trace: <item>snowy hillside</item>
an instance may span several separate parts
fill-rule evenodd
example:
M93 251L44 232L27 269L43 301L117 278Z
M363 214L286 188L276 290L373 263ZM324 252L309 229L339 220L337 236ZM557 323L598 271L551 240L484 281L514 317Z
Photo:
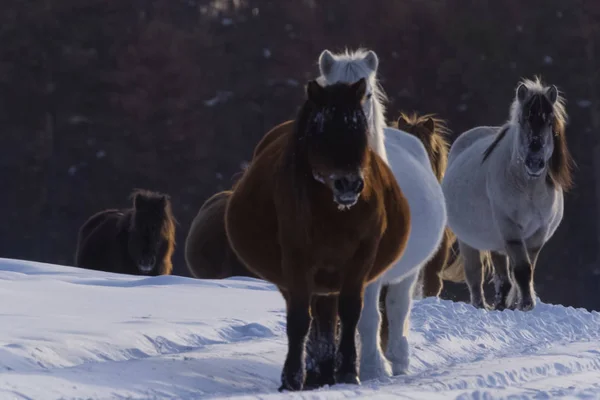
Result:
M281 368L286 351L285 310L281 296L272 285L253 279L232 279L221 281L203 281L171 276L148 278L109 274L46 264L0 259L0 399L104 399L111 398L156 399L173 398L188 399L230 397L241 398L386 398L390 395L415 399L478 398L497 398L600 397L600 314L540 303L533 312L486 312L462 303L429 299L418 301L414 307L410 341L413 347L411 374L356 386L341 385L310 392L283 394L277 393Z

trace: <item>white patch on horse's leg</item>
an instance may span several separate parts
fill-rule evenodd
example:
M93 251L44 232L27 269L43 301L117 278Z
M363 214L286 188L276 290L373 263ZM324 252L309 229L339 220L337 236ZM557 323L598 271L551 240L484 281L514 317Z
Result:
M391 376L391 369L381 350L380 334L381 324L381 317L379 309L379 299L382 283L380 278L366 287L365 291L363 308L358 326L358 330L360 338L360 367L359 372L361 381Z
M414 290L418 279L418 272L410 275L397 284L389 285L387 294L386 303L389 326L389 333L388 346L386 355L392 364L392 371L394 375L406 374L408 370L410 354L409 347L408 338L410 327L410 314Z

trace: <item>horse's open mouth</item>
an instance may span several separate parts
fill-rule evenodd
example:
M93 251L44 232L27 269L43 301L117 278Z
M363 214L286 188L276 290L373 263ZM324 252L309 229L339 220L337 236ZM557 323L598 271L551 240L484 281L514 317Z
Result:
M154 266L152 265L138 265L139 270L142 272L147 273L151 272Z
M338 205L338 209L340 210L349 209L357 203L360 194L356 194L352 193L353 194L334 195L334 202Z
M544 170L543 168L536 171L532 171L528 168L526 168L526 171L529 177L534 178L538 178L543 174Z

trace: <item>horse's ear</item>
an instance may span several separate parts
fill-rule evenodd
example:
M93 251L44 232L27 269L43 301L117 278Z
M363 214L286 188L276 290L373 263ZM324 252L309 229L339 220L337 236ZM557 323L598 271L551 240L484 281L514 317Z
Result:
M374 51L370 50L367 54L364 59L368 68L373 72L377 71L378 66L379 62L378 57Z
M517 99L520 101L518 102L523 102L525 99L528 90L525 84L521 83L520 83L516 90L517 94Z
M553 104L555 103L558 97L558 90L556 86L555 85L551 85L547 90L546 95L549 101Z
M315 79L308 82L306 89L306 93L308 100L316 104L322 104L324 97L324 90Z
M319 63L319 68L322 75L325 76L329 75L335 62L335 59L333 55L330 51L326 49L321 54L318 61Z
M408 131L410 127L410 126L409 122L405 119L404 115L400 115L397 121L397 126L399 130Z
M356 93L356 97L358 101L362 103L364 99L366 92L367 86L365 78L362 78L350 86L354 91Z
M429 132L433 133L435 129L435 122L432 117L428 117L425 121L422 122L422 126L426 128Z

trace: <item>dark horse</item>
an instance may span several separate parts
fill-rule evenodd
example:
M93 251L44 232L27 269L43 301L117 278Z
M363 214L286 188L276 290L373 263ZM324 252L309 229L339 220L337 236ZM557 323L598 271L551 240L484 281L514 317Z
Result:
M78 237L77 249L75 259L75 267L118 273L155 276L171 274L172 268L171 258L175 247L175 220L172 214L170 201L167 195L144 190L137 190L132 193L133 201L133 208L121 210L111 209L100 212L88 219L80 229Z
M227 202L233 193L234 185L232 189L223 191L215 194L206 200L193 220L185 242L185 258L188 269L193 277L200 279L222 279L235 276L242 276L260 278L257 275L244 266L232 249L226 235L224 218ZM267 146L281 134L289 131L293 126L294 120L289 120L275 127L265 135L255 148L253 159L257 157Z
M368 146L368 123L362 108L365 99L366 81L362 79L351 85L340 83L323 88L315 80L307 84L307 98L291 128L261 142L262 148L236 185L226 207L225 220L226 232L232 248L249 270L278 286L287 303L287 324L288 352L283 369L281 390L302 390L308 377L307 387L338 383L359 383L355 337L362 306L365 286L385 272L403 254L410 230L409 206L389 168ZM305 343L314 317L312 329L318 332L305 360ZM339 345L336 352L335 330L338 314L341 324Z

